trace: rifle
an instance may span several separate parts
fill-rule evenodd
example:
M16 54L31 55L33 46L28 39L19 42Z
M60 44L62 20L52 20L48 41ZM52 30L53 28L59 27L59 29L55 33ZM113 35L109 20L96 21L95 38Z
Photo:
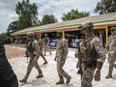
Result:
M79 42L78 50L79 54L78 52L78 60L76 68L78 69L77 74L80 74L81 76L81 87L82 87L82 77L83 73L81 65L82 63L82 61L81 57L82 59L82 55L80 51L80 44Z
M89 54L91 58L86 64L86 68L85 66L84 72L87 68L87 67L91 67L89 68L95 67L96 69L97 63L97 56L98 56L95 50L94 49L90 49L90 50Z
M24 57L27 57L27 62L28 64L28 59L29 55L27 49L25 53L26 56Z

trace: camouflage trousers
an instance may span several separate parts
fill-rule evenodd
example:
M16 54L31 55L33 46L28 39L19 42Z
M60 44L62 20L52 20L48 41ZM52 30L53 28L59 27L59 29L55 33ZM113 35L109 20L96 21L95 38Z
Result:
M94 75L95 68L91 68L87 67L85 71L84 70L86 66L83 62L82 64L82 68L83 72L82 79L81 87L92 87L93 73Z
M115 65L116 58L116 54L109 53L108 56L109 67L109 71L108 74L111 75L112 75L113 67L116 68L116 63Z
M43 75L42 72L42 70L41 70L39 65L37 61L38 61L38 56L34 56L32 57L31 57L28 65L26 74L24 78L26 80L27 80L33 67L35 67L38 71L39 75Z
M43 58L44 62L48 62L47 61L44 55L43 54L42 50L39 54L38 58L41 56Z
M49 45L50 44L46 44L44 47L44 55L46 55L46 54L47 49L50 53L51 55L51 51Z
M66 62L57 61L57 69L58 75L61 81L62 79L63 81L63 77L67 78L67 79L71 77L64 71L63 67L65 63Z

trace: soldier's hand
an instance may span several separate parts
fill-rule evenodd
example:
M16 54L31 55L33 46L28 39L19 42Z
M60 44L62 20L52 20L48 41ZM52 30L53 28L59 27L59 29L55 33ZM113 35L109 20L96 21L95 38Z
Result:
M95 81L100 81L101 79L100 78L101 74L100 76L100 71L96 70L95 76L94 77Z

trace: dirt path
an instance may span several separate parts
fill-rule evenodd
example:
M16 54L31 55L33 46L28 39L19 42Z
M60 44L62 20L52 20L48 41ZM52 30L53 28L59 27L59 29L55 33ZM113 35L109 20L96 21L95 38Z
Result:
M5 50L7 58L11 59L9 58L15 58L20 56L24 56L25 55L25 51L24 47L19 46L15 45L5 45ZM19 47L20 47L20 48L19 49Z
M25 56L25 47L21 45L17 45L12 44L8 45L5 45L5 47L6 55L8 59L20 57L18 56ZM56 49L52 48L51 51L54 51Z

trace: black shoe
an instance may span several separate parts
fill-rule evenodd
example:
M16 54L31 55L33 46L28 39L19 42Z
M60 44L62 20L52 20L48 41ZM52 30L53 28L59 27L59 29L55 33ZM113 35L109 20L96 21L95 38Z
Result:
M44 65L48 63L48 62L47 61L42 64Z
M69 84L71 79L71 75L69 78L67 78L66 84Z
M28 81L24 79L21 80L18 80L22 83L26 83Z
M60 81L56 82L57 85L62 84L64 84L64 80L58 80Z
M43 76L44 75L40 75L36 76L36 78L42 78Z
M112 78L112 77L113 76L108 74L105 78L107 79Z

